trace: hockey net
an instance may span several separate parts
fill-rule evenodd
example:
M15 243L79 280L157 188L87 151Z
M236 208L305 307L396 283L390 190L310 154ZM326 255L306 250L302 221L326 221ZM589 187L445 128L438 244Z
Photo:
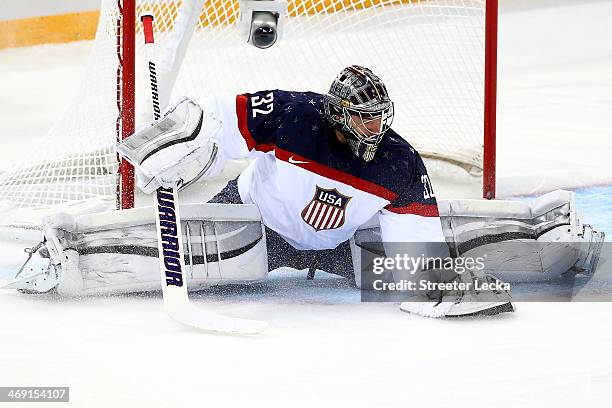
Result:
M174 97L188 95L196 98L216 94L233 94L266 89L307 90L326 92L332 79L345 66L355 64L369 67L384 80L396 107L395 130L413 144L423 155L449 161L478 176L483 168L483 146L485 99L485 20L487 7L485 0L289 0L283 39L268 50L256 49L241 40L236 28L239 12L239 0L103 0L97 32L82 85L74 101L35 149L0 176L3 210L51 209L77 203L96 201L109 208L130 205L130 184L120 166L113 147L117 140L130 132L134 119L139 125L139 114L146 105L148 78L142 61L142 35L138 20L125 12L134 9L136 18L143 11L153 11L163 82L169 84ZM135 93L129 84L133 77L128 65L135 58ZM135 94L136 114L130 104L131 93ZM190 38L191 23L196 29Z

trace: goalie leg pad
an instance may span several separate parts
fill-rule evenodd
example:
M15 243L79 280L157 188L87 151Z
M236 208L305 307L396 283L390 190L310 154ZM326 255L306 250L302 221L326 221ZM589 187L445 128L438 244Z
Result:
M604 235L583 224L581 215L576 211L575 194L569 191L558 190L542 195L530 203L496 200L451 200L441 202L440 207L443 229L452 250L458 255L476 257L487 254L486 266L488 271L512 282L546 280L557 277L569 271L592 273L596 266Z
M152 207L74 217L61 215L45 220L45 233L48 248L55 266L59 271L58 293L68 296L81 296L93 294L107 294L157 290L161 289L156 230ZM266 278L268 270L265 234L256 207L251 205L198 204L181 206L183 234L185 253L187 285L190 291L201 289L214 285L258 281Z
M558 190L539 197L531 203L499 200L439 200L438 204L444 235L453 255L476 257L486 254L486 271L506 281L517 282L548 280L569 272L593 272L596 268L604 234L583 223L576 209L574 192ZM351 248L357 286L361 288L361 251L366 250L365 243L380 242L380 226L375 218L359 228L351 240ZM376 256L383 256L384 252L379 244Z

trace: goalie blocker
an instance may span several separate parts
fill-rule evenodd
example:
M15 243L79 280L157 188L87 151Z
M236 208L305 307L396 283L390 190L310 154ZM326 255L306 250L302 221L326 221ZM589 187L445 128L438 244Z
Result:
M34 250L14 281L6 287L34 293L55 290L63 296L78 296L159 290L161 285L158 269L158 254L153 207L84 215L58 214L45 220L45 244ZM269 270L283 265L301 269L311 267L311 275L316 268L347 276L354 274L357 286L361 286L360 265L362 243L376 241L380 235L376 223L369 223L358 230L349 243L334 250L316 251L299 251L289 247L277 234L263 226L257 206L242 204L208 204L181 205L187 284L189 291L200 290L209 286L233 283L246 283L264 280ZM522 274L506 271L501 266L512 260L515 271L517 254L503 254L492 264L498 277L512 281L548 279L568 271L589 272L596 267L603 235L583 224L575 210L574 194L566 191L557 191L542 196L530 204L512 201L450 200L439 203L446 238L452 250L463 253L491 248L495 243L514 240L557 243L543 247L544 253L522 255L525 267Z

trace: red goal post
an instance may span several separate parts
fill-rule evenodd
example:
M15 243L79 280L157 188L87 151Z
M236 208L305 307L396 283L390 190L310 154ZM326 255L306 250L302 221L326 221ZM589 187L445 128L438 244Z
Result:
M485 77L484 118L483 151L483 198L488 199L494 199L496 195L496 117L497 95L497 56L498 34L498 0L487 0L486 5L485 34Z
M118 58L117 81L117 105L119 114L117 120L117 141L125 139L135 132L136 96L135 70L136 56L136 0L117 0L117 9L119 13L117 23L117 54ZM117 178L117 209L126 209L133 208L135 203L135 175L133 166L125 160L118 157L119 162Z

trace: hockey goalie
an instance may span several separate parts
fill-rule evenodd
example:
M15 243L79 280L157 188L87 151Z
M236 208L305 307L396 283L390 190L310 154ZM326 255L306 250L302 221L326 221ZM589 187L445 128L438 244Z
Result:
M463 200L437 202L423 160L409 142L410 135L399 135L391 128L395 108L382 80L368 68L350 65L335 78L327 94L270 90L228 97L216 96L197 101L186 97L170 105L161 118L146 125L118 146L118 151L137 168L137 187L149 194L161 187L197 188L196 181L210 179L221 171L228 160L250 158L250 165L207 203L181 206L188 290L199 290L213 285L264 280L269 271L281 267L307 269L311 278L317 269L348 277L362 288L360 253L366 241L420 243L419 252L430 243L444 243L432 251L447 251L447 256L461 256L461 244L470 243L469 249L505 240L546 241L564 243L551 255L528 272L536 276L559 274L593 262L597 251L576 251L573 242L600 241L601 237L586 228L576 214L572 193L560 191L545 195L530 205L518 202ZM159 290L161 286L153 208L148 207L115 212L74 216L60 213L45 220L45 242L32 253L15 288L29 292L55 291L67 296ZM485 298L476 289L453 290L419 292L417 301L402 302L401 310L432 317L492 314L515 311L508 290L497 290ZM498 283L500 279L488 270L449 275L425 266L415 273L440 282L481 280ZM502 254L499 265L507 261Z

